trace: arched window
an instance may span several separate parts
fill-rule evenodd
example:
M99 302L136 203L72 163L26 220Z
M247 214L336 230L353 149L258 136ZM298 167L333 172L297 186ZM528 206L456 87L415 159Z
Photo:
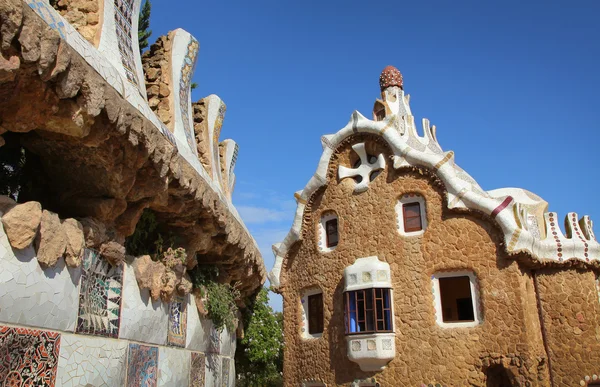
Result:
M397 221L398 230L400 234L407 236L419 235L423 233L427 226L426 209L425 201L423 197L417 194L410 193L402 196L396 205Z
M318 243L320 251L328 252L334 250L337 245L338 245L340 237L339 234L339 229L338 218L335 212L331 211L327 211L322 214L321 219L319 225L319 238Z
M311 288L304 291L301 300L301 328L302 338L320 338L324 330L324 317L323 292L318 288Z

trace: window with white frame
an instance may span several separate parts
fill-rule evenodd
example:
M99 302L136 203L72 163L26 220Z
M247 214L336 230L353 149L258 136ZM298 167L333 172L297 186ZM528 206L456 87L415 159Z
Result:
M397 220L397 224L399 233L408 236L419 235L423 233L427 226L426 211L426 206L424 198L417 194L409 193L402 196L399 200L396 206Z
M317 288L310 288L312 289L305 290L301 299L301 329L302 337L308 339L321 337L324 330L324 321L323 294L321 290Z
M303 387L326 387L326 384L322 382L318 381L303 381L301 385Z
M321 219L319 223L319 234L318 245L320 250L324 252L328 252L335 249L339 242L339 231L338 218L335 212L331 211L327 211L322 214Z
M435 302L436 322L443 327L471 327L480 324L482 321L480 314L478 289L477 280L473 272L467 271L461 271L459 272L449 272L437 273L432 276Z

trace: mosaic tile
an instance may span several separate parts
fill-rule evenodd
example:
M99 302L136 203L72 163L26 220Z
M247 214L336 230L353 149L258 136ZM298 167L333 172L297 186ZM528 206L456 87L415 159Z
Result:
M119 332L123 273L122 265L114 267L100 256L95 250L85 249L83 261L83 271L81 279L77 333L91 334L116 338Z
M159 361L158 382L159 387L163 386L167 387L178 386L189 386L190 380L190 374L191 352L177 348L159 347L159 353L158 357Z
M59 333L22 328L16 328L0 326L0 385L13 387L46 386L51 387L55 386L61 335Z
M127 387L153 387L157 386L158 374L158 348L133 343L129 345L129 349L127 367Z
M367 350L370 351L376 350L376 341L374 340L367 340Z
M37 261L35 251L31 246L20 250L12 249L0 221L0 321L13 324L43 327L48 329L74 332L76 326L79 291L78 287L81 274L81 268L68 268L62 258L54 267L42 268ZM60 297L55 296L60 293Z
M192 294L188 296L187 318L186 348L195 351L208 352L209 342L209 333L211 329L212 323L209 319L201 319L195 305L195 298Z
M61 338L60 358L58 363L57 384L63 387L70 387L90 385L97 386L123 386L125 382L127 342L120 340L113 340L97 337L73 334L63 334Z
M135 341L160 345L167 344L169 312L168 304L158 300L154 301L152 300L148 289L140 289L138 285L133 267L127 262L123 267L124 273L122 303L119 332L119 338Z
M27 0L27 4L48 24L48 26L57 31L60 35L62 39L66 39L65 28L65 23L61 16L51 7L47 1L31 0Z
M392 350L392 343L391 339L384 339L383 341L382 339L382 344L383 350Z
M190 40L188 44L186 54L181 71L179 90L179 99L181 115L188 144L193 153L197 156L197 148L194 129L190 122L191 118L189 110L190 100L190 87L191 81L197 62L197 56L199 49L199 43L194 37L190 36Z
M361 342L357 340L355 340L351 342L351 348L353 352L356 352L361 350Z
M232 361L228 358L222 358L221 372L222 370L221 377L221 386L224 387L229 387L230 371L231 366L230 363Z
M168 344L181 347L185 347L186 341L187 319L187 306L186 299L182 297L177 297L169 304L169 314L168 337Z
M190 375L190 387L204 387L205 385L206 358L204 354L196 352L191 352Z
M126 74L127 80L135 86L139 86L139 82L137 78L135 67L135 63L132 38L132 21L134 0L114 0L114 6L115 30L117 37L119 52L121 56L121 60Z

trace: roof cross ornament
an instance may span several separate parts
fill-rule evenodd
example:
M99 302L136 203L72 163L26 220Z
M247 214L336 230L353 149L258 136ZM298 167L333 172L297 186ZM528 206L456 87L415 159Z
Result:
M385 169L385 159L383 154L380 154L376 157L367 155L364 143L358 143L352 146L352 148L360 158L360 164L354 168L348 168L344 166L339 166L338 173L339 179L342 180L349 177L354 178L357 184L354 188L354 192L358 193L366 191L369 187L369 183L377 176L373 173Z

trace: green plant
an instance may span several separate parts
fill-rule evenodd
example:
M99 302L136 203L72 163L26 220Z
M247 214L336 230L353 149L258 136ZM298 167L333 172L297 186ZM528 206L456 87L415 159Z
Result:
M187 256L185 249L181 247L174 249L170 246L167 250L159 255L159 260L168 268L172 268L176 266L181 263L185 265Z
M143 50L149 46L148 42L148 38L152 35L152 31L149 29L150 27L151 3L150 0L146 0L143 5L140 14L138 22L138 38L140 54L142 54Z
M208 317L213 323L216 329L221 332L225 327L230 331L234 330L236 326L238 308L236 302L241 296L239 290L234 286L227 284L222 284L217 282L219 274L218 266L210 265L198 265L192 270L188 271L194 287L200 289L202 296L206 298L206 308L208 313Z
M126 239L125 244L126 250L129 255L137 256L146 255L153 255L157 250L152 248L153 244L151 241L152 239L157 240L156 232L158 225L155 213L148 209L145 209L137 223L134 233ZM161 235L157 236L162 239Z
M246 328L244 338L238 341L238 348L235 355L236 369L238 376L237 385L243 387L274 387L282 385L283 350L283 321L281 312L274 312L268 304L269 298L267 289L263 288L259 293L253 305L246 311L244 320Z

